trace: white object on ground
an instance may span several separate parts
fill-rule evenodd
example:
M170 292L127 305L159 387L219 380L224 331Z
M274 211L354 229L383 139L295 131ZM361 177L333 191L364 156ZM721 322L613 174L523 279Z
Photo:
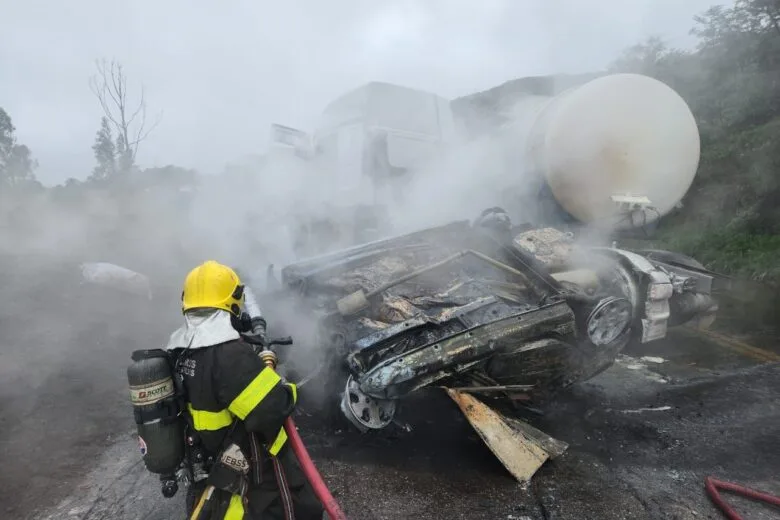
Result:
M670 410L673 408L670 406L664 406L660 407L654 407L642 408L631 410L621 410L621 413L639 413L649 411L665 411Z
M659 383L668 383L667 379L661 375L648 369L648 368L641 360L625 355L620 354L616 360L616 364L626 369L636 371L642 374L647 379Z
M151 285L148 277L131 270L114 264L103 262L81 263L81 268L83 279L88 282L109 287L152 299Z
M646 356L644 356L640 358L641 361L646 362L652 363L659 364L665 363L667 361L663 358L659 357Z

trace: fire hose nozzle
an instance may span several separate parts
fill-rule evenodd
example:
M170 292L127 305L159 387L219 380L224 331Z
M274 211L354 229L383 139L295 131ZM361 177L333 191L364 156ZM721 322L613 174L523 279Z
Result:
M266 365L272 368L276 368L278 360L277 355L273 351L269 350L263 350L258 354L261 359Z

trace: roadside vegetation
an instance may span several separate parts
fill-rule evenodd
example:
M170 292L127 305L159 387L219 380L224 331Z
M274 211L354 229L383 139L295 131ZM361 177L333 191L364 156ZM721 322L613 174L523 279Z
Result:
M690 105L699 126L702 145L699 171L681 209L661 222L656 235L656 246L683 252L695 257L710 269L774 285L780 283L780 107L780 0L737 0L732 7L715 6L696 17L692 31L699 40L697 48L688 52L671 48L658 38L652 38L627 50L611 67L614 72L638 72L657 78L673 87Z
M719 326L752 334L776 335L780 330L780 197L780 0L737 0L732 7L715 6L696 17L692 31L698 38L698 46L692 52L671 48L658 38L652 38L627 50L611 67L612 72L638 72L657 78L674 88L689 104L697 120L701 137L701 158L698 173L681 209L661 222L653 239L653 247L683 252L695 258L712 270L755 282L738 285L731 298L722 298Z

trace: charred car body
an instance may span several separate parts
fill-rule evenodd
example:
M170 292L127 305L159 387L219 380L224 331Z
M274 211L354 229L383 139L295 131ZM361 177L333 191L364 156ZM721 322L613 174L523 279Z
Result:
M638 253L610 247L576 248L570 236L554 229L498 229L463 221L363 245L286 266L281 272L281 287L272 297L278 309L284 300L295 308L295 316L318 323L316 335L308 340L318 343L321 362L343 376L331 381L330 394L339 396L341 412L360 430L381 429L393 423L397 402L414 391L431 386L482 389L510 404L526 407L544 403L559 390L592 377L610 366L629 341L647 342L666 336L667 327L698 319L707 326L717 309L712 293L713 276L693 261L667 252Z
M341 374L326 393L338 397L341 412L360 429L383 429L392 423L398 400L424 387L475 388L520 406L532 407L574 383L588 379L610 366L628 341L649 342L666 336L668 327L694 321L707 327L718 309L713 296L718 280L693 259L665 251L634 251L604 244L600 247L578 246L571 231L573 222L606 237L613 231L645 230L679 206L698 169L700 142L696 122L686 102L668 86L644 75L620 74L601 77L560 90L552 80L544 90L521 91L508 102L501 124L487 124L496 175L476 170L468 189L484 188L493 202L505 205L516 218L531 219L536 225L513 229L507 214L498 208L487 209L475 223L459 222L360 245L288 265L282 270L281 287L265 307L270 311L293 306L294 312L281 312L294 320L285 327L301 343L318 346L300 351L321 353L326 375ZM453 104L433 94L387 84L371 83L342 96L328 106L314 135L286 128L274 142L283 143L324 180L320 199L345 203L359 201L371 212L382 207L397 208L410 178L425 175L431 163L470 143L458 137L455 110L466 127L481 127L481 107L489 92ZM350 213L326 215L336 229L361 229L360 220ZM302 323L317 323L316 330L304 339ZM270 324L285 321L271 316Z

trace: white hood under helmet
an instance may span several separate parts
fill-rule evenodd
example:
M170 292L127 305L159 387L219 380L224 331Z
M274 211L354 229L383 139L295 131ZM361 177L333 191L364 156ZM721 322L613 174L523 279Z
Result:
M220 309L201 309L188 312L184 315L185 324L171 334L166 349L171 350L179 348L197 349L216 345L241 338L239 334L233 326L230 313Z

